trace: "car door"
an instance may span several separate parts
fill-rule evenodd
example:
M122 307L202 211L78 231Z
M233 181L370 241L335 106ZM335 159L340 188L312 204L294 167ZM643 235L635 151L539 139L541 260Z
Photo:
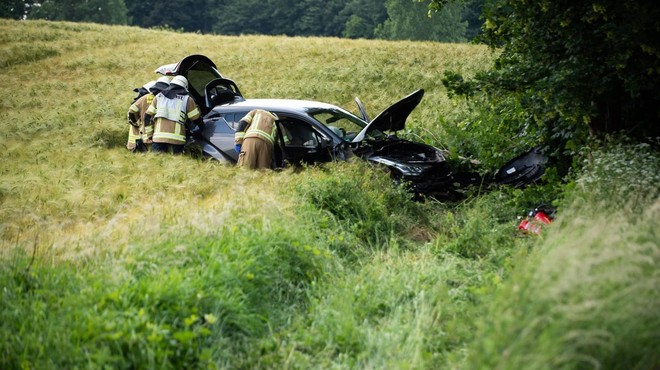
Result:
M332 151L333 143L331 139L324 135L307 122L301 119L294 117L284 117L280 114L280 119L277 123L278 127L278 149L281 153L277 153L282 159L291 164L307 164L328 162L333 159Z
M197 145L201 145L203 152L207 155L223 162L227 162L236 163L238 156L234 149L234 136L235 130L232 125L222 116L218 114L205 117L203 127L192 130L191 135L192 142Z

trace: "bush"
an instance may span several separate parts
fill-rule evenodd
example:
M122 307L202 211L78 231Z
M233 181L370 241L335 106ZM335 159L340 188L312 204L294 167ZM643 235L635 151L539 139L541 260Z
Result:
M590 146L583 148L580 154L581 162L581 169L578 177L574 184L575 190L571 198L588 197L589 203L603 204L607 198L609 207L617 208L623 204L636 209L638 201L643 203L660 195L660 159L658 148L649 143L641 143L633 141L624 136L611 136L602 141L594 141ZM656 138L656 145L660 143L660 138Z

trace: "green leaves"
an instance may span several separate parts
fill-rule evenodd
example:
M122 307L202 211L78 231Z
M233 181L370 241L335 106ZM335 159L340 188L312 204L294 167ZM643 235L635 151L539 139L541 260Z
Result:
M658 42L648 43L649 39L660 40L660 10L646 1L605 1L581 3L566 1L542 1L494 0L487 3L483 14L486 20L480 40L501 51L494 68L466 82L459 74L446 73L443 82L451 95L470 97L475 102L472 107L478 123L471 125L477 129L472 131L484 147L502 148L507 136L496 137L484 135L487 131L478 129L487 123L503 122L509 135L526 137L525 143L541 142L557 163L570 162L570 157L576 154L575 149L585 144L590 135L624 130L639 138L659 135L660 93L657 87L660 82L660 72L654 66L660 65L660 55L653 51L658 49Z

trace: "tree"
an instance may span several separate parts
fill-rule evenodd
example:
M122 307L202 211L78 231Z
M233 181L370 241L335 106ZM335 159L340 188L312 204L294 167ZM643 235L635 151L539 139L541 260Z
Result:
M460 12L461 6L457 4L450 4L446 6L434 17L428 17L426 8L423 3L409 0L388 0L385 4L389 17L385 22L378 26L375 32L376 37L387 39L410 40L428 40L450 42L466 42L465 36L467 27L467 22L462 21Z
M343 29L341 33L341 37L354 38L365 38L369 39L374 38L374 32L378 25L386 21L388 17L387 10L385 3L381 0L350 0L338 15L338 19L343 20Z
M143 27L153 27L162 26L187 32L195 32L206 33L211 32L215 18L211 14L217 1L211 0L183 0L163 2L161 1L145 0L131 4L130 15L134 23Z
M638 137L660 136L660 8L655 3L644 0L597 0L585 1L563 0L488 0L483 15L486 19L480 40L500 52L493 68L467 81L455 73L447 74L444 81L452 93L482 99L484 110L506 122L512 133L527 137L521 141L544 143L558 159L565 154L570 156L589 136L622 131ZM431 11L445 7L449 0L432 0L428 4Z
M476 36L480 34L481 27L483 23L481 19L481 15L483 8L484 4L484 0L466 0L464 8L462 10L462 19L467 21L468 25L466 33L467 40L473 40Z
M0 5L0 18L17 19L23 19L27 14L29 7L25 0L4 0Z
M130 1L126 4L127 8L127 13L129 24L147 28L154 25L146 25L146 18L148 18L150 13L152 9L156 6L157 0L142 0L140 1Z
M127 24L127 9L123 0L45 0L43 1L31 3L29 7L30 10L26 18L33 19L44 19L56 21L90 22L106 24Z
M295 35L295 28L294 23L298 16L297 12L298 10L295 6L296 1L290 0L228 0L213 9L214 22L212 29L214 33L231 35L248 34L281 35Z
M346 6L346 0L299 0L295 6L296 12L296 16L292 21L293 31L295 35L310 36L327 36L336 37L340 36L344 26L345 20L337 16Z

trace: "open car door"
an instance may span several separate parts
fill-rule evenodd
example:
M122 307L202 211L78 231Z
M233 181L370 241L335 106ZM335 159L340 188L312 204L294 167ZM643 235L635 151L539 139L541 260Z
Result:
M309 164L327 162L332 160L333 156L332 140L324 136L302 120L283 117L278 113L281 119L276 122L278 128L277 133L277 145L275 151L275 156L281 168L286 164Z
M210 110L217 105L225 104L243 100L242 94L234 81L224 78L218 78L209 82L205 87L205 104Z

